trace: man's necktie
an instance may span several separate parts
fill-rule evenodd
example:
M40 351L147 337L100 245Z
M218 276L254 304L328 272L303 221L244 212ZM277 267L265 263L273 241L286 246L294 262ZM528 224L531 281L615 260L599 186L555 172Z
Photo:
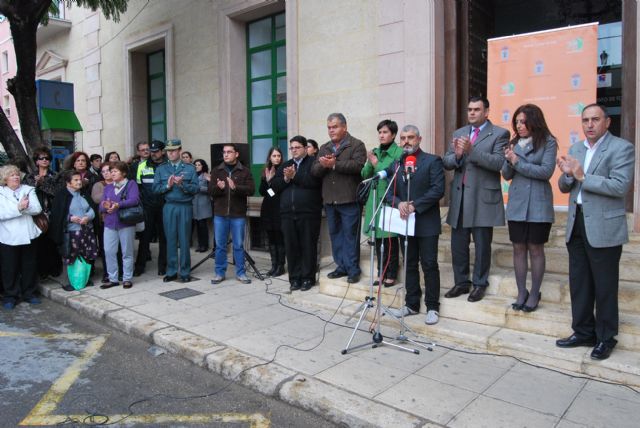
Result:
M474 128L473 131L473 133L470 139L471 146L472 145L473 145L477 139L478 136L480 132L480 128ZM465 174L463 176L463 185L467 184L466 183L466 171Z

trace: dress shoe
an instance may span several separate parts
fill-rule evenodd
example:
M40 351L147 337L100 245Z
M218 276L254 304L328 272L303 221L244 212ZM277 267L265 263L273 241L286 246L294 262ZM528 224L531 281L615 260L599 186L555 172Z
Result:
M302 282L301 291L307 291L311 289L315 284L314 285L314 281L310 280L305 280Z
M102 289L108 289L110 288L119 286L119 283L117 282L108 282L110 283L103 284L99 287Z
M26 302L32 305L38 305L42 303L41 299L37 297L34 296L25 300Z
M74 287L69 284L67 284L62 287L63 290L69 292L76 291Z
M358 283L360 279L360 275L358 274L354 275L352 275L348 276L347 281L349 283Z
M123 284L123 288L125 289L129 289L132 288L133 285L131 281L125 281Z
M590 347L596 345L596 339L592 337L590 338L581 338L573 334L566 338L559 339L555 342L557 347L566 348L570 348L584 346L588 346Z
M526 313L533 312L537 309L541 299L541 291L538 296L538 300L535 305L536 306L529 306L525 304L523 304L522 309L523 312L528 312Z
M301 289L301 282L298 280L291 280L290 283L290 290L292 291L296 291Z
M511 305L512 309L516 311L522 310L525 305L526 301L528 300L529 294L528 290L527 289L527 293L522 303L513 302Z
M611 345L604 342L598 342L592 351L590 355L591 359L598 360L604 360L608 358L613 350L616 344Z
M278 265L271 275L273 277L277 277L282 275L286 272L285 271L284 265Z
M180 282L183 283L190 283L193 278L190 276L181 276L180 278Z
M108 275L104 275L106 276L103 276L101 283L104 284L109 283L110 281L108 277Z
M456 285L448 291L445 295L444 297L447 298L454 298L459 296L465 294L469 293L470 289L470 285Z
M163 281L164 283L173 281L177 279L177 274L173 274L175 275L168 275L164 276Z
M395 279L385 279L383 282L384 287L387 288L392 287L395 285L396 281Z
M342 271L336 270L334 270L327 275L327 277L331 279L335 279L343 277L348 275L347 273Z
M473 286L473 287L467 299L470 302L476 302L482 300L484 296L486 291L486 287L477 286Z
M162 268L159 268L158 271L158 276L161 276L166 275L166 269Z

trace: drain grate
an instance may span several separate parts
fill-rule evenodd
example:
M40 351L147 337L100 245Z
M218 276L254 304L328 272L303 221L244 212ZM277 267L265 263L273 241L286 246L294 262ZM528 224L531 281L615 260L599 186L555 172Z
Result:
M188 288L182 288L166 292L160 293L161 296L169 298L175 300L179 300L199 295L204 293Z

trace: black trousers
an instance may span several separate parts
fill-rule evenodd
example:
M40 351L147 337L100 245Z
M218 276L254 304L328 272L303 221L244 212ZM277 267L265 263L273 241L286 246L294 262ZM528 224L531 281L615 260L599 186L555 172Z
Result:
M398 276L399 250L399 241L397 236L391 236L393 237L381 238L376 238L375 243L375 248L377 261L378 271L377 275L380 276L381 272L383 272L386 266L387 268L383 279L389 278L390 279L396 279ZM381 254L381 247L384 242L384 254Z
M59 253L56 245L50 238L48 232L42 234L32 242L36 245L38 274L44 276L50 275L56 277L60 275L62 271L62 259Z
M488 279L491 265L491 248L493 233L493 227L477 227L465 228L462 226L463 220L463 210L461 206L458 220L458 224L451 229L451 242L452 264L455 285L470 285L486 287L489 285ZM473 236L475 251L474 269L471 281L469 280L470 268L470 250L471 236Z
M144 268L146 264L147 260L150 256L150 243L153 237L157 235L159 244L158 266L158 270L166 270L167 260L166 240L164 232L163 217L163 207L150 207L144 206L145 228L139 242L138 252L135 265L140 268Z
M618 301L619 263L622 251L622 245L604 248L593 248L587 241L582 211L578 209L576 216L572 234L567 246L569 257L569 274L572 315L572 327L576 335L582 338L596 337L598 341L602 341L614 346L615 342L614 336L618 334Z
M0 256L2 259L2 279L4 290L3 301L16 303L19 300L27 300L34 296L37 286L37 248L33 241L29 244L25 245L7 245L0 243ZM20 277L20 282L18 283L18 277Z
M440 275L438 261L438 247L439 235L424 237L408 237L406 260L407 268L405 283L406 283L406 306L419 312L422 293L420 282L418 263L420 263L424 274L425 290L425 302L427 310L434 310L439 311ZM404 237L400 237L400 243L404 254Z
M208 223L210 219L206 218L205 219L195 220L196 226L197 235L198 243L198 248L209 249L209 230Z
M289 276L289 281L302 281L309 280L315 282L315 278L317 266L317 245L319 236L321 221L320 217L316 216L312 217L291 217L283 216L281 220L281 226L284 240Z

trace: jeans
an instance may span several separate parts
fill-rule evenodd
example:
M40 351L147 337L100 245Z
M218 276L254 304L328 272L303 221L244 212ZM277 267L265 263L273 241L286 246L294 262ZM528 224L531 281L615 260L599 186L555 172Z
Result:
M325 204L325 208L332 248L332 254L336 267L336 271L343 272L351 276L361 275L361 271L359 267L359 251L360 217L361 213L358 204L354 203L341 204L337 205Z
M236 218L219 216L214 216L215 257L215 274L224 277L227 269L227 246L229 233L231 233L233 249L233 258L236 268L236 276L242 276L246 274L245 267L244 249L243 246L245 234L245 225L246 219L243 217Z
M125 227L126 228L116 229L104 228L104 248L107 265L106 268L110 282L118 282L118 244L121 247L123 260L123 281L131 281L133 275L134 257L135 226Z

